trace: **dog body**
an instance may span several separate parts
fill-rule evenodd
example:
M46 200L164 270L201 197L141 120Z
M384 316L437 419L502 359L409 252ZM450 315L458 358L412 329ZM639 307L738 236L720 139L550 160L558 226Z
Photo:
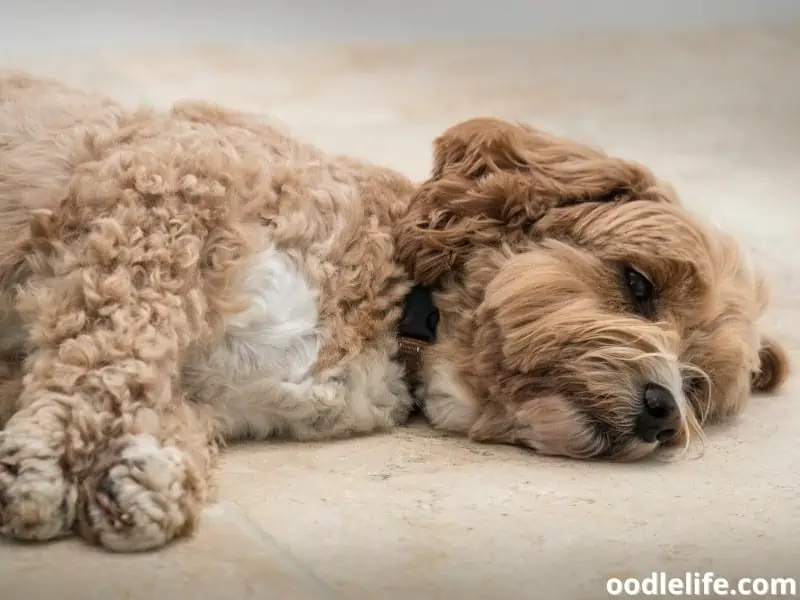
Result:
M768 298L761 276L743 260L734 241L701 225L645 168L517 125L479 118L454 127L436 141L432 177L419 186L393 171L343 156L330 156L256 117L201 103L181 103L168 112L126 110L110 100L18 74L0 78L0 348L3 361L0 414L7 422L0 438L0 524L4 533L20 539L51 539L77 529L95 543L120 551L154 548L194 530L201 507L210 494L217 439L268 438L324 439L387 430L405 421L414 403L398 350L397 330L404 299L414 283L432 287L440 318L436 342L423 351L418 394L433 425L480 440L523 444L544 453L580 457L639 458L666 442L688 442L710 418L738 413L751 389L773 389L786 378L786 354L757 327Z
M178 480L163 482L206 489L203 481L214 458L212 438L261 438L281 434L300 439L330 438L384 430L404 421L413 404L397 354L396 327L410 280L393 256L392 222L406 211L414 186L399 174L344 158L329 157L250 117L199 104L177 105L169 114L125 111L115 103L50 83L15 75L0 82L2 147L1 187L5 321L1 336L8 367L16 362L28 377L8 376L2 400L6 416L16 413L6 428L3 448L22 443L21 455L62 454L60 428L82 414L95 420L83 434L109 448L73 455L82 479L129 493L117 501L135 503L141 487L123 465L137 459L153 476L172 467ZM47 537L66 531L74 517L60 506L15 506L12 498L43 478L51 488L70 487L58 472L28 471L3 490L17 512L3 520L17 537ZM104 534L103 545L123 549L161 544L147 526L138 527L142 537L115 536L109 514L89 502L83 509L87 529ZM172 507L180 523L196 506ZM200 494L180 493L180 502L201 502ZM164 512L164 537L174 536ZM63 491L49 488L54 503ZM38 528L22 529L39 518ZM36 407L44 396L49 408Z

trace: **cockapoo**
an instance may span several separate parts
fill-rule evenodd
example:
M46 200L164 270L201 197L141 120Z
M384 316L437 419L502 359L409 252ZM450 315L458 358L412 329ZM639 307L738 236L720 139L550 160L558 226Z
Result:
M667 184L637 164L520 124L478 118L454 126L436 139L431 177L418 185L397 172L345 156L333 156L296 139L263 118L200 102L179 103L168 111L126 109L108 98L67 88L60 83L10 72L0 77L0 418L0 531L11 538L45 540L75 532L115 552L153 549L193 532L211 492L217 449L224 440L288 437L314 441L388 430L404 422L418 401L433 426L481 441L524 445L544 454L625 460L643 457L663 445L682 447L702 437L704 423L740 412L751 392L775 390L788 376L787 353L757 325L769 301L765 280L732 239L690 215Z

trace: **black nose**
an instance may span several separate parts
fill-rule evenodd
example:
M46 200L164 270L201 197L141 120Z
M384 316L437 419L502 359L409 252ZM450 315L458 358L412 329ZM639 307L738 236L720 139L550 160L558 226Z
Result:
M648 383L644 388L641 411L636 421L635 430L636 436L647 443L660 442L666 441L675 435L680 422L679 410L673 394L666 388L658 384Z

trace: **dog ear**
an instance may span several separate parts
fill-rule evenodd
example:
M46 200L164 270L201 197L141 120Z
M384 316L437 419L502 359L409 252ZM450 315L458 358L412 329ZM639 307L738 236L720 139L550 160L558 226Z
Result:
M517 169L525 169L527 165L525 153L526 137L537 132L528 126L514 124L497 119L485 118L476 118L461 123L448 129L434 141L432 178L437 179L443 176L446 171L453 170L468 178L476 179L485 174L487 170L495 171Z
M585 145L551 136L526 125L510 123L496 119L483 118L469 120L452 127L435 140L431 177L420 186L411 201L408 213L397 223L396 238L398 255L418 283L433 285L450 270L457 270L474 248L503 242L511 244L533 237L532 226L551 209L583 202L596 202L637 198L665 199L666 195L651 172L638 164L607 155Z
M776 390L784 384L790 373L790 362L787 351L775 340L767 336L762 336L759 352L760 367L758 372L754 373L751 380L751 389L756 392L771 392Z

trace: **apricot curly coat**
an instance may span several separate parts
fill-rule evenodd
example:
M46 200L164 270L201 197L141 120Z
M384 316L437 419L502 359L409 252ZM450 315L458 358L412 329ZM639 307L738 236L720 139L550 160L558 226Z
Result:
M750 389L777 388L789 371L784 351L757 328L768 298L761 276L741 258L735 241L701 224L643 167L517 124L478 119L458 125L436 140L434 170L420 187L396 172L344 156L329 156L258 117L199 102L178 103L170 111L126 110L111 100L19 73L0 77L0 420L7 421L0 437L0 526L4 534L21 539L51 539L78 530L85 538L117 552L150 549L195 531L202 506L210 497L219 441L284 435L300 439L332 438L386 430L405 421L413 404L398 351L396 330L403 299L414 282L434 286L441 319L438 341L424 352L419 394L434 425L482 440L525 444L542 452L580 457L637 458L661 445L635 433L644 385L658 385L675 400L675 442L697 436L706 420L740 411ZM658 311L652 315L633 314L618 274L622 263L645 270L658 289Z

